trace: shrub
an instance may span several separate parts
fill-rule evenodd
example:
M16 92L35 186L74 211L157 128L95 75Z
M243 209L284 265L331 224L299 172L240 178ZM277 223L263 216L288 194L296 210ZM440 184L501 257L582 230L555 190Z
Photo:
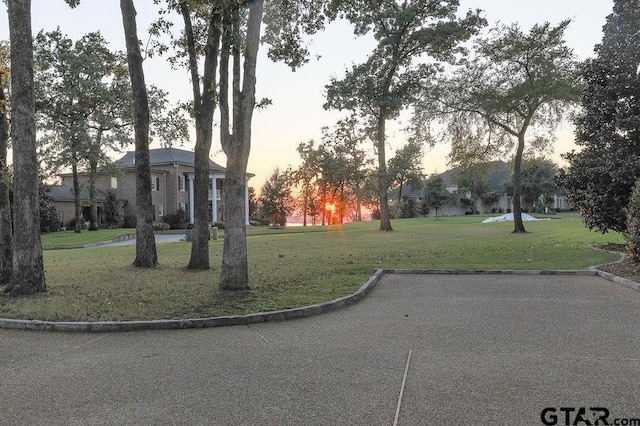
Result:
M66 229L75 229L75 218L72 218L68 223ZM86 221L81 219L81 229L83 230L87 229Z
M400 206L400 218L411 218L416 217L419 213L418 211L419 207L417 202L415 198L409 197L403 197L403 200Z
M216 221L218 222L214 222L212 226L216 227L220 230L221 230L225 229L225 224L224 222Z
M135 228L137 223L137 221L136 216L132 215L129 215L124 217L123 226L125 228Z
M640 263L640 181L638 181L634 187L630 197L629 203L625 210L626 218L627 222L626 229L623 234L627 244L627 250L626 260L631 263L636 265Z
M107 196L104 205L104 221L107 225L110 228L121 225L124 219L124 209L127 204L127 200L118 199L116 190L112 188L107 191Z
M170 225L167 223L162 222L158 222L154 221L153 223L152 221L152 228L156 231L163 231L171 229Z
M260 227L261 225L260 221L254 220L250 220L249 223L252 226L256 227Z
M188 217L186 211L182 209L178 209L174 214L168 214L163 216L163 221L169 225L170 229L185 229L188 222Z
M39 197L40 205L40 232L52 232L59 231L61 226L56 208L53 204L53 199L51 196L51 190L49 186L42 184L40 186L40 199Z

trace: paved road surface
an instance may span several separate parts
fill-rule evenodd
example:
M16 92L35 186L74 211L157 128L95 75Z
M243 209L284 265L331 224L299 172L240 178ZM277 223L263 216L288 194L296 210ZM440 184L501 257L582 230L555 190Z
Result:
M544 407L566 407L557 417L562 425L567 407L605 407L610 411L609 424L615 418L640 418L640 293L594 276L386 275L369 295L356 305L324 315L285 322L211 329L102 334L75 334L0 330L0 425L74 424L147 425L174 424L251 425L393 425L405 371L405 385L398 418L398 425L540 425ZM597 413L585 412L592 424Z

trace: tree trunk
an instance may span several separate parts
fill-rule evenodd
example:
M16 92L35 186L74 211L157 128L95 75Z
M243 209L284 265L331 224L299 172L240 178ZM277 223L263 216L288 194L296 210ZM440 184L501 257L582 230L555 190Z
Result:
M226 199L225 206L225 233L220 284L220 290L236 290L249 288L248 263L248 255L246 242L245 203L246 169L246 161L239 157L238 162L228 163L225 178L225 195Z
M96 186L98 161L100 148L102 144L102 135L103 131L101 127L98 131L95 142L90 148L90 154L89 183L90 209L89 219L90 221L89 231L96 231L100 229L100 224L98 219L97 204L97 196L98 194Z
M526 233L522 219L521 197L522 187L522 179L521 170L524 147L525 140L524 139L524 133L521 132L518 136L518 144L514 161L514 177L513 203L514 225L514 229L513 233Z
M396 206L396 210L394 218L397 219L401 218L400 217L401 202L402 198L402 193L403 181L401 180L400 182L398 194L398 198Z
M477 197L477 186L475 182L474 182L472 177L471 182L471 215L475 215L476 211Z
M303 226L305 227L307 226L307 222L308 202L309 187L308 183L304 183L303 196Z
M121 0L120 4L127 49L127 57L133 95L134 107L135 150L136 186L136 211L137 215L136 234L136 257L133 264L139 267L154 267L158 264L154 233L152 225L153 219L149 149L149 108L143 68L143 60L140 52L136 21L136 11L132 0Z
M77 166L77 157L75 149L73 155L74 157L72 165L72 187L74 199L74 208L75 216L74 233L81 233L83 219L80 196L80 189L78 173Z
M239 35L240 27L239 13L233 19L234 30L233 34L234 40L233 87L234 133L231 137L228 133L229 126L228 105L224 108L225 117L221 120L221 138L224 151L227 155L227 167L225 179L226 198L225 209L225 233L220 286L220 290L240 290L249 288L245 214L247 208L245 199L246 183L246 172L251 142L251 125L255 102L256 70L262 17L264 8L264 0L257 0L250 9L246 30L244 62L244 71L242 81L242 91L240 91L240 39ZM224 60L226 66L221 66L221 102L228 102L222 89L222 84L227 85L226 95L228 95L228 61ZM223 78L223 71L227 78Z
M11 280L6 290L13 295L23 295L46 291L46 287L40 234L38 162L36 152L36 140L35 109L33 79L33 51L31 21L31 0L8 0L8 7L12 75L11 82L11 98L12 114L11 133L13 146L14 182L14 247Z
M216 94L215 90L220 38L220 14L216 6L212 6L208 28L203 80L203 88L201 93L195 40L187 1L181 1L180 6L185 26L189 58L189 66L191 75L195 114L196 129L194 193L194 217L193 236L190 259L186 269L194 269L205 270L210 268L209 253L209 245L210 233L209 224L212 219L209 215L209 202L208 197L210 168L209 161L209 155L212 143L212 136L213 116L216 106ZM217 195L213 188L213 198Z
M10 177L9 170L7 166L8 132L7 105L4 89L4 83L5 79L3 74L0 70L0 285L9 284L11 277L13 250L13 238L9 191Z
M209 174L210 170L209 165L209 154L211 141L208 143L196 143L195 152L194 206L194 213L193 236L190 259L186 269L193 269L204 270L210 268L209 255L209 223L210 221L208 203ZM212 196L216 197L215 190Z
M378 167L378 184L379 194L380 216L380 231L393 231L390 219L390 212L388 204L387 189L388 189L385 147L386 120L384 117L382 112L378 118L377 135Z
M93 158L90 162L89 187L90 205L90 211L89 218L90 222L89 231L98 231L100 228L98 217L97 208L97 194L98 194L96 186L97 174L97 161Z

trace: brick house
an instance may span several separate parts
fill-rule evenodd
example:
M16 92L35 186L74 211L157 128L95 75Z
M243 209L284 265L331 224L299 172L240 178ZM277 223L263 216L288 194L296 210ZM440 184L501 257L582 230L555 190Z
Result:
M187 212L190 223L194 220L193 190L194 174L194 152L173 148L160 148L149 150L151 170L152 190L152 201L154 209L154 220L161 221L163 216L175 213L180 208ZM105 194L110 189L116 189L118 198L128 201L125 210L125 215L135 215L135 152L129 151L114 163L117 172L109 173L103 170L98 172L96 187L102 196L98 203L98 210L100 219ZM226 169L210 160L210 181L211 187L209 191L211 222L224 221L224 180ZM57 189L52 194L56 208L63 213L65 224L74 217L73 208L73 198L71 197L71 210L68 212L68 201L58 198L53 194L71 192L67 189ZM62 186L57 188L69 188L72 184L72 176L69 172L61 175L62 181ZM83 191L88 183L88 174L83 173L79 177ZM249 223L248 207L245 212L245 221ZM246 202L248 206L248 184L245 190ZM255 175L247 173L247 181Z

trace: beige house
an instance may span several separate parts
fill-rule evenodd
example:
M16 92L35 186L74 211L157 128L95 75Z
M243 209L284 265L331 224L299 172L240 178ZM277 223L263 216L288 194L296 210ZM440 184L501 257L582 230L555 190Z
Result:
M187 212L190 223L194 221L193 189L195 152L172 148L150 149L151 178L152 182L152 199L155 220L161 221L163 216L174 213L181 209ZM117 173L110 174L104 171L99 171L96 186L99 191L98 213L100 218L105 195L109 189L115 189L119 199L126 200L125 215L135 215L135 196L136 192L135 175L135 152L130 151L115 162ZM210 186L209 193L211 222L224 221L224 181L226 169L210 160ZM66 224L74 217L73 198L62 199L54 194L66 194L73 183L71 173L61 174L62 185L53 192L54 203L63 218L62 222ZM248 184L245 190L246 207L244 212L246 224L249 224L248 203ZM84 191L88 182L88 175L84 172L80 177L80 182ZM247 182L254 174L247 174Z

